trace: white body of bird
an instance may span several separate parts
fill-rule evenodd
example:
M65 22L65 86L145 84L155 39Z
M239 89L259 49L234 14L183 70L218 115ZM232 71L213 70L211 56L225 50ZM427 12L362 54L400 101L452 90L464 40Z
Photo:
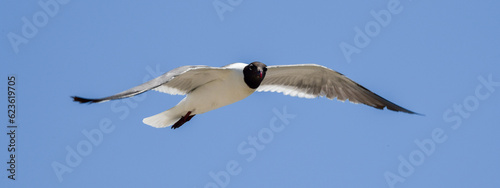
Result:
M255 90L248 87L244 81L244 75L242 74L243 68L248 64L240 63L235 63L225 68L231 71L221 70L219 74L218 73L219 78L197 88L192 92L186 95L187 96L175 106L161 113L143 119L143 123L158 128L170 126L179 120L183 116L187 115L187 112L191 111L191 115L200 114L228 105L241 100L252 94Z

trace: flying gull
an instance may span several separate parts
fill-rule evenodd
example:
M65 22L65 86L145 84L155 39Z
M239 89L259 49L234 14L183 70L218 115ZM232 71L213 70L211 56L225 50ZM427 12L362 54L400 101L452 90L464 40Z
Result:
M277 92L287 95L305 98L314 98L323 96L329 99L336 99L342 101L348 100L353 103L361 103L379 109L386 109L412 114L416 113L390 102L341 74L322 65L310 64L268 66L260 62L253 62L249 64L241 63L234 63L222 67L198 66L185 66L179 67L145 83L112 96L101 98L85 98L73 96L74 101L82 103L97 103L134 96L150 90L154 90L173 95L187 95L177 105L159 114L143 119L145 124L158 128L171 126L172 130L178 128L195 116L233 103L242 100L256 91L261 92Z

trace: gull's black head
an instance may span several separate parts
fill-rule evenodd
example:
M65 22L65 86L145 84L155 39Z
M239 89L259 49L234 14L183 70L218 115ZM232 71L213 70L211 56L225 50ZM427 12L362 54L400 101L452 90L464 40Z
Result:
M267 69L265 64L256 61L249 64L243 69L244 79L245 83L251 88L254 89L258 88L264 78L266 74Z

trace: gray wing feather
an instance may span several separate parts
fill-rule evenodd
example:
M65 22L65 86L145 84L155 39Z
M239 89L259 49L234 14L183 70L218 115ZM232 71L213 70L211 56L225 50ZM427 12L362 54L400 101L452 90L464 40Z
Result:
M186 94L190 92L198 87L215 79L217 79L217 72L215 71L226 70L222 68L203 66L183 66L172 70L164 74L145 83L127 90L111 96L102 98L98 98L92 99L73 96L74 101L82 103L96 103L103 102L111 100L124 98L131 97L153 89L159 91L171 94Z
M257 91L263 92L267 91L272 92L278 92L287 95L309 98L314 98L324 96L330 99L338 98L336 99L342 101L348 100L353 103L360 103L380 109L386 108L390 110L415 114L415 112L410 111L387 100L374 93L362 86L346 77L340 73L322 66L314 64L304 64L300 65L269 66L264 79Z

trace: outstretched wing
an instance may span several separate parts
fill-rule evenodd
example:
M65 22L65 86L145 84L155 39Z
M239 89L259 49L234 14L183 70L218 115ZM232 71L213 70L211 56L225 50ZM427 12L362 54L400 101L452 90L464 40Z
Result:
M225 76L230 70L224 68L204 66L183 66L172 70L158 77L138 86L111 96L102 98L84 98L76 96L73 96L74 101L82 103L97 103L117 99L131 97L153 89L162 92L174 95L184 95L189 93L195 89L207 83Z
M382 110L385 106L388 110L407 112L405 113L415 114L415 112L410 111L387 100L374 93L346 77L340 73L322 66L314 64L302 64L298 65L269 66L265 78L261 84L256 90L264 93L265 91L282 93L286 95L308 98L315 98L321 96L325 96L330 99L338 98L336 100L344 101L348 99L353 103L362 103Z

